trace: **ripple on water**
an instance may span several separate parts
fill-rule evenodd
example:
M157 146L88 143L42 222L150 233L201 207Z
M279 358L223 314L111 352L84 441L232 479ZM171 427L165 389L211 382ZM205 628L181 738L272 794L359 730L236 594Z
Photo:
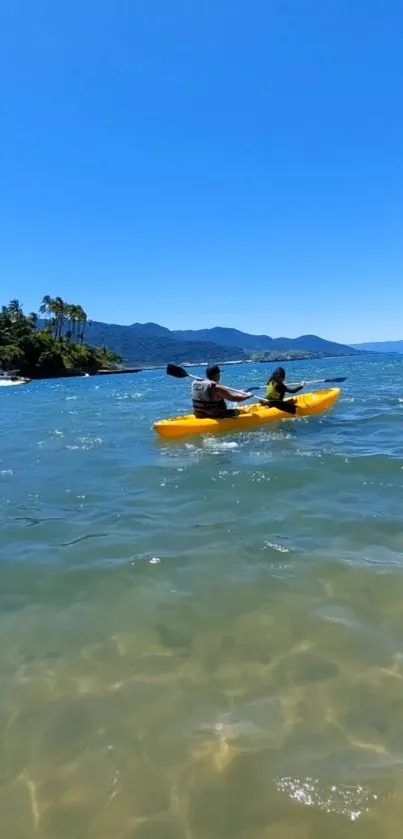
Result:
M156 418L187 408L188 393L157 371L126 378L122 387L111 378L37 383L24 393L1 394L0 431L0 686L0 815L11 837L126 839L275 839L395 839L400 835L403 798L403 654L403 532L401 514L403 431L395 389L402 362L366 362L342 359L296 366L295 376L348 375L343 399L328 417L222 438L198 438L171 446L154 439L151 427ZM251 369L242 366L226 375L246 387ZM368 405L366 394L375 376L385 390Z

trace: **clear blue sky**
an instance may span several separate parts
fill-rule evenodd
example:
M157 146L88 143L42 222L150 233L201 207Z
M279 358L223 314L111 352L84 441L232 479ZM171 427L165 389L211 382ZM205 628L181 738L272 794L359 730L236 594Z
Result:
M403 2L397 0L111 0L23 0L2 4L0 12L0 302L19 296L27 310L35 309L45 293L83 304L91 318L123 323L153 320L173 328L221 325L291 337L310 331L339 341L403 338Z

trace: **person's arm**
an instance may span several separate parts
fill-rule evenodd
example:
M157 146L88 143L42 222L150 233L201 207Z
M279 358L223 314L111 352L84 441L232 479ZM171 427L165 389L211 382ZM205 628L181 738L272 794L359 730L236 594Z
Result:
M293 387L290 387L286 385L284 385L284 389L286 393L293 394L295 394L302 390L305 386L305 382L301 382L301 384Z
M247 392L236 391L226 387L222 385L216 385L213 392L216 398L221 399L226 399L233 402L242 402L252 398L254 394Z

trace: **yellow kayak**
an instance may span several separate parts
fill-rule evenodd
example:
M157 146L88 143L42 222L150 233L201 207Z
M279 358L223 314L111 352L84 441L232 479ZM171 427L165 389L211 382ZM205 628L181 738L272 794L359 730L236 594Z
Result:
M237 417L218 419L198 419L192 414L160 421L155 423L153 427L161 437L173 439L191 435L204 434L218 434L230 431L250 431L264 424L286 419L296 418L276 408L263 407L259 403L239 409L240 413ZM338 401L341 391L338 387L325 390L313 392L295 397L297 408L296 417L302 417L321 413L331 408Z

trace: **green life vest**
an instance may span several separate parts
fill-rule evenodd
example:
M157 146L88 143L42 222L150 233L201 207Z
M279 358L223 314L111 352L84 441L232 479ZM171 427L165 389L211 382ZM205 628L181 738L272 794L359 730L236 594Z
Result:
M266 392L266 398L270 400L278 400L282 398L281 394L277 388L277 383L275 380L271 380L268 384Z

